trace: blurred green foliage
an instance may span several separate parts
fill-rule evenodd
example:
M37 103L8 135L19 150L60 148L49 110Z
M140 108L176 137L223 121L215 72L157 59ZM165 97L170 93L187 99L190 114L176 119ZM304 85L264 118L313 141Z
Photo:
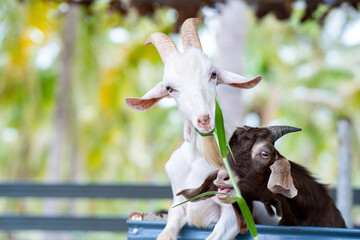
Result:
M175 116L178 111L174 108L140 113L133 111L126 107L124 99L128 96L141 96L161 79L163 64L155 48L142 46L147 37L154 31L169 33L174 20L168 17L167 10L159 10L152 19L139 17L136 12L131 12L125 17L107 12L107 2L98 2L87 8L79 8L73 66L71 77L70 109L67 118L68 126L66 139L69 143L64 149L65 153L59 170L62 181L72 181L71 172L73 167L72 144L76 144L79 168L76 177L78 182L144 183L167 184L168 180L164 169L164 165L172 151L178 147L182 140L182 122ZM68 5L57 2L34 1L22 2L7 0L0 3L0 176L1 182L14 181L35 181L46 182L46 172L54 131L54 118L58 89L56 89L61 69L61 51L63 47L63 32ZM75 215L100 215L127 216L134 211L153 211L165 209L171 204L168 200L159 201L91 200L76 200ZM0 211L42 215L44 200L34 199L22 200L0 199ZM109 38L113 29L119 29L127 34L124 42L116 43ZM60 210L63 214L68 212L70 202L60 200ZM95 236L91 239L112 239L107 233L103 238L93 233L75 239L90 239L88 235ZM117 234L112 234L114 239L119 239ZM21 233L15 235L21 238ZM36 233L33 239L38 239Z
M354 186L359 186L360 180L357 170L359 166L359 148L360 130L358 124L360 120L359 96L360 86L360 73L356 63L360 61L360 48L359 44L349 47L344 44L339 37L331 41L327 38L332 38L318 22L310 21L300 23L301 14L295 13L288 22L279 22L273 17L269 16L260 23L252 18L250 25L246 70L252 75L261 74L264 79L260 85L254 89L250 110L258 113L262 124L287 124L302 128L302 132L290 135L278 142L280 152L291 160L298 162L310 168L314 174L323 182L335 185L337 180L337 121L343 117L349 118L353 124L353 179ZM352 19L348 17L342 28L346 27Z
M163 64L154 47L143 45L147 37L155 30L169 34L176 19L169 9L158 9L152 18L141 17L133 10L125 16L107 11L107 3L102 1L79 9L71 83L70 106L68 120L66 155L59 170L63 181L69 181L73 164L72 148L76 148L79 165L76 181L83 182L141 183L168 184L168 179L164 170L165 163L172 153L182 142L182 123L175 107L167 108L156 107L146 112L136 112L126 107L124 99L131 96L140 97L162 79ZM291 134L278 142L278 150L291 160L301 163L310 168L323 182L335 184L337 175L337 144L336 123L341 116L352 119L354 129L353 170L354 186L360 186L359 168L360 110L360 45L346 46L339 40L327 42L323 27L314 21L300 22L302 11L296 11L289 21L280 22L270 15L258 22L249 11L249 22L245 72L247 76L262 75L264 79L260 85L250 91L244 91L245 97L252 100L248 102L248 112L258 114L262 125L281 123L303 128L303 132ZM63 48L63 31L68 5L54 1L25 1L1 0L0 6L0 181L45 181L46 169L54 132L54 118L57 91L56 87L61 69L61 52ZM76 211L79 215L98 214L127 214L132 211L153 211L169 207L169 201L150 202L96 201L85 200L77 203ZM17 212L41 211L42 200L9 200L0 199L0 209ZM65 212L67 203L62 205Z
M162 169L169 155L180 143L181 139L173 136L178 136L182 133L181 122L168 120L169 116L176 109L167 109L163 111L149 111L145 113L137 113L127 108L124 103L124 98L128 96L140 96L162 79L162 62L154 48L142 46L145 40L153 31L162 31L168 33L173 23L166 16L166 10L158 11L153 19L141 18L133 11L127 17L106 13L106 2L93 4L90 8L81 8L77 28L71 87L69 126L67 138L75 138L81 161L80 181L143 182L166 182L166 175ZM47 3L40 1L21 3L6 0L2 7L3 28L1 34L5 36L1 44L1 73L0 98L1 132L4 140L6 134L15 135L8 141L1 141L2 180L43 180L52 139L57 90L56 84L61 66L60 57L62 45L63 22L66 16L63 12L67 5L56 3ZM126 41L119 44L113 43L109 37L110 31L119 28L126 33ZM63 159L63 170L71 168L70 155L68 159ZM61 174L64 181L69 180L69 174L65 171ZM45 57L46 63L40 60Z

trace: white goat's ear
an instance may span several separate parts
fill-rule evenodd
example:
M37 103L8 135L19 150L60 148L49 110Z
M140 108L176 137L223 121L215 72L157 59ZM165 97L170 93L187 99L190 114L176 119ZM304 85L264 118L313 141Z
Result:
M292 198L296 196L298 191L297 190L294 185L293 180L291 174L291 166L289 162L286 158L282 158L280 159L275 161L273 165L269 166L272 172L268 181L268 183L267 188L272 192L277 194L281 194L286 197L288 198Z
M131 108L138 111L145 111L151 108L159 101L163 98L168 96L169 95L164 86L162 82L160 82L153 88L148 92L141 98L126 98L126 104Z
M258 76L252 79L247 78L223 69L219 68L218 67L217 74L217 80L218 78L217 84L224 84L239 88L245 88L247 89L255 87L261 80L263 78L260 76Z

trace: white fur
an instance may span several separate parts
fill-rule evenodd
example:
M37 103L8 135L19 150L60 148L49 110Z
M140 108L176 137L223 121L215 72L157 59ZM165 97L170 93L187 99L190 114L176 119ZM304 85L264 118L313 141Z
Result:
M177 102L179 112L184 121L184 128L185 126L184 139L190 142L195 135L194 129L195 127L200 131L206 133L212 131L215 125L215 105L216 83L216 79L211 79L211 73L216 70L216 69L203 52L195 48L191 48L181 54L177 53L170 55L166 66L165 64L163 82L164 86L170 86L176 90L169 94ZM210 116L210 124L209 129L205 129L198 124L198 119L207 114Z
M175 88L174 92L169 95L174 98L178 105L179 112L184 121L184 137L186 140L181 147L174 152L165 167L172 185L174 200L173 205L186 200L182 197L175 196L177 193L186 188L191 188L199 186L209 173L217 169L208 163L203 156L202 151L204 141L195 131L195 127L202 132L207 132L212 131L215 126L215 111L216 79L211 79L211 73L217 70L202 51L194 48L186 51L182 54L173 54L165 66L163 84ZM204 201L186 204L170 210L167 225L158 238L159 239L176 239L176 236L185 223L199 227L208 228L212 223L217 222L214 230L208 239L233 239L239 232L234 211L231 206L222 204L215 196ZM207 114L210 116L210 129L203 129L197 122L198 118ZM186 218L186 222L182 220Z
M184 137L185 141L172 155L166 164L165 168L170 179L173 193L173 205L178 204L186 199L175 195L182 190L200 186L208 174L218 168L208 163L210 162L220 166L221 160L218 150L214 150L214 139L209 138L205 141L195 130L195 128L204 133L211 132L215 126L215 101L217 84L227 84L235 87L250 88L257 84L262 78L248 79L233 73L228 72L213 65L207 57L200 49L190 48L181 53L175 52L167 57L164 72L163 80L141 98L129 98L125 100L128 106L139 111L144 111L150 109L163 97L172 97L177 103L179 112L184 122ZM235 213L231 205L221 203L215 196L204 201L187 203L178 207L169 209L167 224L157 239L175 239L180 230L186 223L201 227L209 227L212 223L217 222L213 231L207 239L233 239L239 232ZM206 115L210 117L208 124L204 125L199 124L199 119ZM170 93L166 90L167 85L175 90ZM217 78L211 78L212 71L217 73Z
M236 218L235 213L231 205L221 203L216 197L212 197L203 201L195 202L191 202L169 210L167 225L157 239L175 239L180 230L186 223L203 228L208 228L213 223L217 222L213 232L209 235L208 239L232 239L240 232L236 223ZM207 174L217 169L217 168L209 164L200 153L193 142L185 142L175 151L170 158L165 167L171 182L174 199L173 203L174 205L186 200L181 196L176 196L177 193L186 188L194 188L201 185ZM195 138L201 138L198 134Z

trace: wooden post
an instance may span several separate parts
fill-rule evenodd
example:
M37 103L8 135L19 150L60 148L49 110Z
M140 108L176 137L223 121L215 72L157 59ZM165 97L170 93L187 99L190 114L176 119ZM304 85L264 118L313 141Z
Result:
M346 224L348 228L353 228L352 217L353 198L352 185L352 163L351 165L352 159L351 153L352 145L352 135L351 124L350 120L346 118L343 118L338 121L338 136L339 140L338 155L338 175L337 198L337 205L342 214Z

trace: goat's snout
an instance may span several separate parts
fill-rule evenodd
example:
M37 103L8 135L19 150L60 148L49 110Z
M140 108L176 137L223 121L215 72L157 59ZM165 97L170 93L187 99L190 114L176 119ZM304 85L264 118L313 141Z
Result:
M204 115L203 115L197 119L198 130L205 133L205 132L209 132L213 131L214 127L214 124L210 115L208 114Z
M199 118L198 119L198 124L201 125L205 126L209 124L210 122L210 118L209 114L205 114L207 115L204 115Z
M226 193L224 194L217 194L218 199L222 201L224 203L231 204L235 201L231 200L227 200L228 195L224 195L227 194L233 194L235 193L229 176L226 169L223 166L218 172L217 179L214 181L214 185L218 187L218 192Z
M217 179L222 181L226 181L225 182L229 180L230 180L229 176L227 172L223 167L218 173Z

